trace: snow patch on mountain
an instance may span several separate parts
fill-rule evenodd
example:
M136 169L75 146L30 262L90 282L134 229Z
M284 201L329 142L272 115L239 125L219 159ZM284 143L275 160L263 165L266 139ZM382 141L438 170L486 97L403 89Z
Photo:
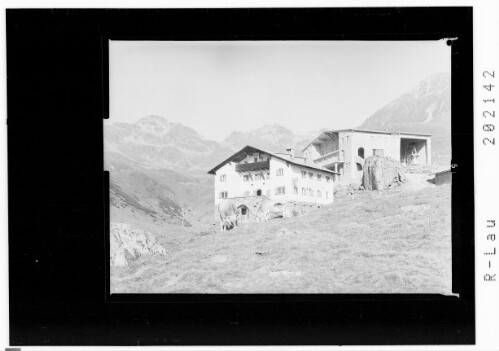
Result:
M426 117L427 116L423 123L428 123L432 121L433 119L433 111L434 111L436 107L436 103L435 103L431 105L425 110Z

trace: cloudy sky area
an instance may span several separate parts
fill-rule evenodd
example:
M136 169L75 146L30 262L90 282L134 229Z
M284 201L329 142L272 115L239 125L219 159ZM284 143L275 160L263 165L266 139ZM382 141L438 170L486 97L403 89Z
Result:
M160 115L173 122L179 122L194 129L206 138L220 141L236 130L246 131L259 128L266 124L281 124L299 135L323 128L333 129L354 128L379 109L425 78L433 74L450 70L450 48L442 41L384 42L279 41L269 42L187 42L111 41L109 49L110 93L110 122L133 122L149 114Z

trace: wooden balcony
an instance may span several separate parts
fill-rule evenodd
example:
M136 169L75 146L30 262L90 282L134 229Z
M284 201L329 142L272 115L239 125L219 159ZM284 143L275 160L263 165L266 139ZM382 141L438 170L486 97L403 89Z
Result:
M343 161L340 154L339 150L337 150L323 155L314 160L314 163L322 166L326 164L331 164L331 163Z
M268 160L266 161L258 162L243 164L237 164L234 169L238 172L254 171L258 170L269 169L270 164Z

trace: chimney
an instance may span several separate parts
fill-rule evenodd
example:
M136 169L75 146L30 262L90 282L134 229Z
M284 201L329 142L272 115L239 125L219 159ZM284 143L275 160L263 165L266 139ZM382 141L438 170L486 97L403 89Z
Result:
M294 153L294 148L287 148L286 151L291 157L291 159L294 159L295 154Z

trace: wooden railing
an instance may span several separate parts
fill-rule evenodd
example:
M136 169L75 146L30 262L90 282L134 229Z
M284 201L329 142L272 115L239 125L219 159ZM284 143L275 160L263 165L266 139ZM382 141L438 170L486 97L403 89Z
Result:
M314 163L321 165L328 163L330 163L340 161L344 161L341 159L340 150L338 150L325 154L318 158L314 160Z
M239 172L251 171L265 169L269 169L269 162L268 160L266 161L256 162L244 164L237 164L235 168L236 171Z

